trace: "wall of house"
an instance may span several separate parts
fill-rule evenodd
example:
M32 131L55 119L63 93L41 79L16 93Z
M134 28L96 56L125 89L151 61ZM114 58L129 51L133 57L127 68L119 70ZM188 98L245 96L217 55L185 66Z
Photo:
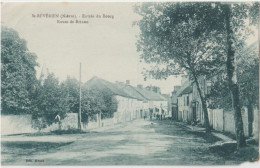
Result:
M201 124L204 124L204 115L202 107L201 99L199 94L198 91L197 87L195 83L193 83L193 91L192 95L193 97L193 101L194 101L198 102L196 104L196 109L197 121L198 119ZM205 77L199 77L198 81L201 89L202 94L204 95L208 93L208 90L211 84L210 82L206 81Z
M138 101L137 99L128 98L116 95L115 97L118 103L118 108L116 112L115 111L114 120L117 122L124 122L132 120L138 118L140 118L140 110L142 109L146 109L145 104L142 103L142 101Z
M187 94L180 96L182 97L178 97L178 120L186 122L191 122L192 118L192 112L191 105L192 97L192 93L188 94ZM189 97L189 100L187 100L188 98L186 97Z

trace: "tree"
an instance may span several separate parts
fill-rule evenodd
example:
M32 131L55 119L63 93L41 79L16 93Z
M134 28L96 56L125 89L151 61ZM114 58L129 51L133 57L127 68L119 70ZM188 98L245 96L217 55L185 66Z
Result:
M226 32L227 58L226 64L227 70L228 84L231 95L232 101L232 106L234 110L235 127L236 131L237 147L242 147L246 145L245 139L244 137L243 124L241 111L240 100L239 89L237 84L236 73L236 68L234 60L235 60L235 49L233 45L234 37L234 35L231 22L232 21L231 10L231 5L229 4L224 4L226 5L222 5L225 17L225 28Z
M249 136L252 136L252 132L253 128L252 129L253 115L253 111L254 107L258 107L259 109L259 103L258 105L259 99L259 62L258 53L254 50L257 44L254 44L249 47L253 47L248 49L249 51L240 55L238 62L237 74L238 78L238 83L240 90L240 96L242 103L242 105L246 106L248 111L248 124L249 122L248 128Z
M69 106L69 111L74 113L78 113L79 109L79 81L77 79L68 77L67 78L64 82L62 82L61 86L63 91L67 98L67 102Z
M237 52L237 67L236 72L238 81L237 82L239 88L240 94L241 106L246 106L248 110L249 136L253 135L252 134L253 111L254 107L258 107L259 97L258 99L259 89L259 60L258 55L256 51L257 47L255 42L248 47L242 49L241 51ZM228 109L232 109L232 100L231 96L225 93L229 92L227 76L219 75L212 80L213 85L212 86L210 95L208 95L210 100L212 101L211 104L212 108L220 107ZM224 71L223 74L227 74Z
M107 92L104 90L101 91L96 89L84 87L83 91L82 106L82 110L83 116L93 116L93 115L101 113L101 117L102 119L106 118L110 118L113 117L113 113L117 110L117 104L118 104L115 98L108 92Z
M58 114L59 115L61 119L65 118L66 114L69 110L69 107L67 102L68 98L64 91L59 83L58 79L55 77L53 73L48 73L42 84L41 83L38 85L37 92L37 97L35 97L35 101L36 107L33 115L33 119L35 119L36 123L39 123L34 126L40 128L38 129L44 128L54 123L55 122L55 118ZM42 122L37 122L40 121Z
M193 3L145 3L140 6L136 6L135 10L142 18L137 24L140 28L141 31L139 39L137 43L137 49L141 54L141 59L147 63L151 64L151 69L147 70L144 75L156 78L156 79L165 78L171 75L178 75L184 73L188 74L189 78L195 82L202 104L204 116L204 124L206 128L206 132L210 132L210 128L207 107L204 90L200 85L198 77L212 75L218 69L219 65L223 64L223 57L224 51L223 46L217 44L223 36L213 31L209 32L204 32L200 29L197 28L203 23L197 18L204 14L200 11L205 11L212 8L210 3L201 3L203 4ZM208 17L207 21L213 22Z
M2 114L11 114L32 113L32 106L33 106L32 102L33 98L32 96L36 86L37 81L36 78L36 74L35 67L39 65L36 61L37 56L29 51L26 44L25 40L21 39L16 31L10 28L2 27L1 38L1 80Z
M105 108L102 109L102 114L101 118L110 118L114 117L114 113L117 109L118 105L118 103L114 96L113 96L110 94L106 92L103 92L103 97L105 105Z
M258 62L259 60L258 55L256 50L257 44L253 43L245 48L243 48L238 52L237 59L237 68L236 70L239 88L240 93L241 105L246 106L258 106L258 102L259 98L258 97L259 89L258 84L259 78L258 73L259 75L259 66ZM214 108L223 107L221 108L232 109L232 101L231 96L226 94L229 91L227 79L226 70L218 72L220 73L210 80L212 84L211 87L210 93L211 94L207 95L211 102L211 107ZM249 109L254 107L248 107Z
M237 145L238 148L245 146L245 141L243 129L243 124L242 120L240 103L239 96L240 98L239 90L236 79L236 65L234 60L235 53L237 48L241 48L244 44L245 39L247 34L245 30L246 26L246 19L252 19L251 23L258 23L258 3L219 3L166 3L165 2L166 6L172 6L167 9L164 13L156 8L148 4L144 5L141 9L145 12L140 14L147 20L153 21L157 20L157 17L162 17L161 13L165 15L168 11L169 16L175 16L174 25L182 21L187 22L191 17L194 22L200 23L194 28L198 37L206 33L207 34L214 33L223 37L223 38L218 39L219 43L216 43L216 47L219 47L219 45L224 46L225 54L225 58L227 73L227 80L232 99L232 105L234 113L236 131ZM143 31L147 34L153 34L150 31L151 29L158 33L156 25L146 27L147 31ZM140 40L142 45L144 43L144 38ZM164 22L169 22L165 17ZM154 11L157 11L156 15L153 15ZM145 20L142 24L148 24ZM164 7L159 7L160 10L164 9ZM149 38L148 40L154 41L154 39ZM148 15L144 14L148 11ZM257 13L256 17L253 15ZM155 6L161 6L156 4ZM169 28L172 28L170 24Z

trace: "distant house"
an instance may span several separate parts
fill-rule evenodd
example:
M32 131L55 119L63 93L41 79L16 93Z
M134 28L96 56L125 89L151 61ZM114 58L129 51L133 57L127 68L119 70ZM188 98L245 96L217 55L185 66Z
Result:
M171 113L172 113L171 115L173 120L178 120L178 96L177 98L178 94L177 94L178 92L181 88L181 86L174 86L174 89L171 96Z
M110 93L117 100L118 104L117 110L114 113L114 121L115 123L128 121L146 116L146 117L158 115L165 115L167 111L168 107L167 99L158 93L145 89L140 85L136 87L130 85L130 81L127 80L126 83L120 82L112 83L97 77L92 78L84 85L90 89L96 89L100 91L105 91Z
M146 112L148 113L149 106L148 105L148 101L143 95L138 92L136 88L130 85L130 80L128 83L127 81L125 85L123 82L117 82L117 87L118 87L124 91L124 92L136 100L133 101L133 108L131 109L127 109L129 110L133 113L135 114L135 118L141 118L146 115L145 114Z
M171 98L170 94L162 94L163 97L166 98L167 102L168 106L167 104L167 109L166 116L168 117L172 117L172 111L171 113L172 109Z
M178 96L178 118L179 120L187 122L191 122L192 120L192 116L193 118L191 111L192 111L191 109L191 105L192 95L193 87L189 85L190 86L188 86L182 90Z
M140 85L136 88L135 88L148 102L148 104L147 104L146 102L146 106L149 105L148 106L149 110L148 114L146 111L146 115L151 116L149 117L154 117L159 116L162 120L163 116L164 118L168 112L167 110L168 108L168 104L167 99L160 94L158 93L153 92L152 90L144 89L143 89L142 85Z
M123 122L131 120L132 116L130 115L133 114L129 111L134 108L134 103L133 103L136 99L132 97L128 94L126 93L115 84L112 83L97 77L93 77L93 78L86 82L85 86L89 88L90 89L96 89L102 92L103 91L105 91L111 94L116 99L118 103L117 110L114 114L114 121L115 123L119 122Z
M195 83L192 84L193 89L192 98L192 110L193 116L197 119L195 120L194 118L194 121L199 122L204 125L204 115L202 105L201 99L199 95L197 87ZM211 83L204 78L206 77L199 77L198 81L201 89L201 93L202 91L204 95L208 94L210 85Z

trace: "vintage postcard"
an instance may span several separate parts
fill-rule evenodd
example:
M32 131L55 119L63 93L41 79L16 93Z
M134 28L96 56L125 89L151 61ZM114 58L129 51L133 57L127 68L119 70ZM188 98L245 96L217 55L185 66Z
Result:
M1 2L1 166L15 165L46 166L56 165L71 166L104 165L239 165L246 162L250 164L259 163L259 136L258 132L259 96L259 2L186 2L182 1L154 2L133 1L129 2L106 2Z

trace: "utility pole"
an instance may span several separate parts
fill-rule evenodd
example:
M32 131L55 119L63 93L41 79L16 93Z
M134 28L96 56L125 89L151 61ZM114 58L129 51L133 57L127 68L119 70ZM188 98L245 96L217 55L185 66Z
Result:
M80 62L79 76L79 106L78 121L78 129L81 130L81 64Z

